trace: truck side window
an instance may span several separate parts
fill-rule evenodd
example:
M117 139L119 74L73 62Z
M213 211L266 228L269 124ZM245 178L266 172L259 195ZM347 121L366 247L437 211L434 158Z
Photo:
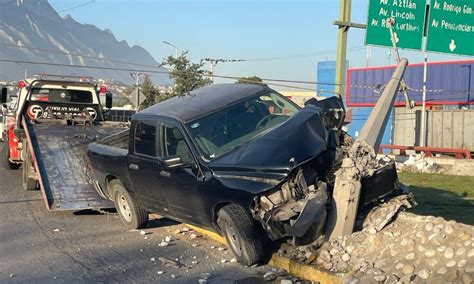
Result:
M135 153L149 156L156 157L156 126L154 123L144 122L138 122L135 127L134 143L134 147Z
M186 143L184 138L180 130L175 126L164 124L163 133L163 151L164 157L177 156L181 157L183 162L189 162L193 161L192 155L188 146Z

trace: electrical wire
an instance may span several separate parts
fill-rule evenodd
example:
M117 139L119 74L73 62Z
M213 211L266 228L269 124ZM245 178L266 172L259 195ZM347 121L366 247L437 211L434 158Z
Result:
M92 66L70 65L57 63L41 62L18 60L0 59L0 62L14 63L29 64L36 65L57 66L61 67L78 68L90 69L107 70L119 71L136 72L156 74L170 74L172 71L144 70L132 69L124 68L120 68L100 66ZM208 74L196 72L184 71L174 70L173 73L190 73L202 76L209 77L215 77L219 78L232 79L236 80L241 79L241 77L229 76L221 76L212 74ZM245 80L250 83L265 84L271 85L291 88L305 90L315 91L315 89L276 83L270 83L254 81L250 80Z
M11 1L0 4L0 8L1 7L8 5L12 3L17 2L17 0L12 0L14 1Z
M53 53L71 56L86 58L99 60L130 65L135 66L154 68L157 68L157 66L144 64L135 63L126 61L111 59L104 58L96 56L84 55L77 53L66 52L57 50L50 49L38 48L26 46L20 46L15 44L5 43L0 42L0 45L3 45L9 47L13 47L17 48L24 49L34 50L42 52Z
M80 4L72 7L57 11L56 11L53 13L47 15L43 15L38 17L35 17L36 20L45 18L56 15L59 15L59 13L70 11L87 5L93 4L97 0L91 0L91 1Z

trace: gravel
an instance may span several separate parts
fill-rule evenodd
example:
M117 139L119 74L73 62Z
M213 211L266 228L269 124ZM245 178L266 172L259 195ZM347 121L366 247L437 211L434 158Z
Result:
M465 281L473 278L474 272L474 227L452 221L447 221L440 217L415 215L410 213L403 212L398 214L397 218L375 234L371 231L365 230L356 232L349 236L337 238L319 245L315 244L306 246L300 249L295 249L290 246L284 246L278 251L305 264L316 266L323 270L349 275L346 282L371 283L379 282L392 283L399 281L403 283L425 281L429 283L444 283L448 281L463 283L470 283Z

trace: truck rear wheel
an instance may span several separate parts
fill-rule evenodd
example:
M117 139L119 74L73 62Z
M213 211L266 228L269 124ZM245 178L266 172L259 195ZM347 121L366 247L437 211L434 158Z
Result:
M109 184L117 211L123 224L128 228L133 229L138 229L143 227L147 223L148 219L148 212L140 208L132 198L120 181L116 180L112 180Z
M218 218L217 222L221 230L236 258L242 264L249 266L253 265L262 261L264 257L264 244L265 237L259 232L253 219L245 209L238 205L234 204L230 204L223 207L218 213Z
M22 180L23 188L26 190L33 190L37 189L37 183L34 177L35 174L33 164L32 165L31 153L28 148L28 145L25 145L26 149L26 155L24 163L23 161Z
M2 147L2 158L1 156L3 167L8 170L14 170L19 169L20 165L20 164L10 162L9 157L10 159L10 153L9 149L8 142L6 139Z

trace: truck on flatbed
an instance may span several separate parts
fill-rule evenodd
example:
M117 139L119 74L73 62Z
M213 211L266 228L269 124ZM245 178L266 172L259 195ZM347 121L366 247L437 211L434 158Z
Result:
M114 207L113 203L98 194L95 188L86 156L86 147L90 143L127 128L123 124L106 121L107 111L112 106L112 96L105 88L97 86L91 78L67 76L38 75L34 78L18 81L18 98L15 104L9 111L4 113L5 142L2 147L2 165L8 169L22 169L22 180L23 188L27 190L40 189L47 208L51 210L76 210L109 208ZM2 105L6 104L6 89L2 93Z
M145 225L151 212L218 232L224 236L239 262L250 265L260 262L264 256L264 245L267 238L274 240L289 238L300 244L307 244L321 238L325 233L327 218L333 202L332 196L336 173L354 141L341 129L345 114L342 100L334 97L319 101L311 98L303 109L267 86L240 84L218 84L201 88L157 104L135 114L132 119L130 130L121 132L89 145L88 152L98 191L114 202L122 222L129 228L139 228ZM394 163L387 163L374 166L370 173L362 177L362 189L359 210L363 209L373 201L397 192L397 175Z

